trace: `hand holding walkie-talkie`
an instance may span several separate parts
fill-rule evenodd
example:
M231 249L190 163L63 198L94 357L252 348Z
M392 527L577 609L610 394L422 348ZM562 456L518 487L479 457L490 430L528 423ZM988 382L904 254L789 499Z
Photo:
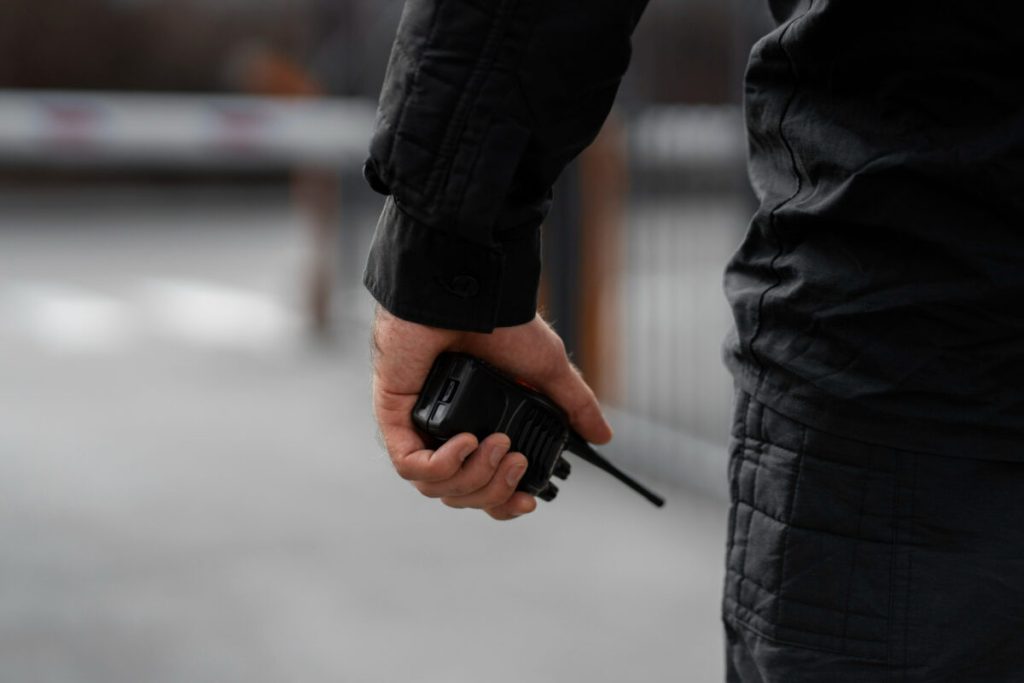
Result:
M565 413L546 397L533 389L511 379L480 360L464 354L442 353L436 360L411 414L416 427L436 441L443 442L459 433L470 432L480 440L493 433L502 432L510 437L512 450L523 453L530 463L517 488L547 501L553 500L559 491L550 478L567 479L571 468L562 453L567 450L612 475L659 507L665 503L663 499L635 481L597 453L570 427Z

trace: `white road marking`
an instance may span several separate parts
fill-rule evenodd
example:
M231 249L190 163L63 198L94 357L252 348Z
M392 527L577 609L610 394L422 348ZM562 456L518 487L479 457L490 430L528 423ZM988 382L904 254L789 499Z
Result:
M161 341L202 349L253 352L274 351L288 346L301 336L301 322L297 314L268 294L201 279L145 279L114 296L69 283L26 281L0 285L0 339L14 340L48 352L67 355L116 354L148 342Z
M138 337L138 329L128 306L122 301L80 287L57 283L37 282L26 282L7 287L0 295L0 307L3 326L17 338L24 339L48 351L64 354L82 354L111 353L121 351Z
M144 282L140 291L140 308L155 333L162 337L199 347L255 351L279 348L296 339L300 332L300 321L295 314L269 296L249 290L229 287L207 281L184 279L152 279Z

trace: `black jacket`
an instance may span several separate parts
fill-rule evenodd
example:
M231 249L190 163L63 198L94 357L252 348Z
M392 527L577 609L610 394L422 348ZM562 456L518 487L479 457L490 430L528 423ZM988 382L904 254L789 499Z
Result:
M594 139L609 111L630 58L630 36L647 0L408 0L401 22L380 100L377 123L365 172L373 188L390 195L378 226L365 277L370 292L387 309L402 318L435 326L489 332L495 327L525 323L534 317L540 268L539 228L550 203L551 187L564 166Z
M755 46L747 73L746 102L751 178L761 206L727 271L726 290L737 324L725 347L725 361L742 389L783 414L826 431L902 448L976 457L1024 459L1024 63L1024 13L1018 0L995 0L975 5L945 0L771 0L778 27ZM554 180L565 164L593 138L606 115L629 57L629 36L644 6L644 0L411 0L406 7L383 92L367 175L373 187L389 195L368 263L365 282L379 302L398 316L431 325L481 331L528 321L534 315L539 268L538 233Z

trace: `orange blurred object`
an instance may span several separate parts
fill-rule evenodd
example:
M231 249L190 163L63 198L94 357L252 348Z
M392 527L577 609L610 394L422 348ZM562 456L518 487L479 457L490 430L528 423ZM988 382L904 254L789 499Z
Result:
M241 49L232 59L231 70L231 79L238 89L250 94L270 96L309 97L323 96L324 92L321 87L307 70L286 55L261 46L252 46Z

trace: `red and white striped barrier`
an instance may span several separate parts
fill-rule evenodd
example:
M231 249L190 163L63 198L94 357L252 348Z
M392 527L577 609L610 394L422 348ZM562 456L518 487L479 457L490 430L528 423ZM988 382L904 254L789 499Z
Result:
M62 165L85 166L126 165L150 167L179 167L204 166L239 168L308 165L335 166L346 163L359 163L365 158L374 115L374 103L368 100L275 98L240 96L174 95L60 91L0 91L0 166L43 166Z

